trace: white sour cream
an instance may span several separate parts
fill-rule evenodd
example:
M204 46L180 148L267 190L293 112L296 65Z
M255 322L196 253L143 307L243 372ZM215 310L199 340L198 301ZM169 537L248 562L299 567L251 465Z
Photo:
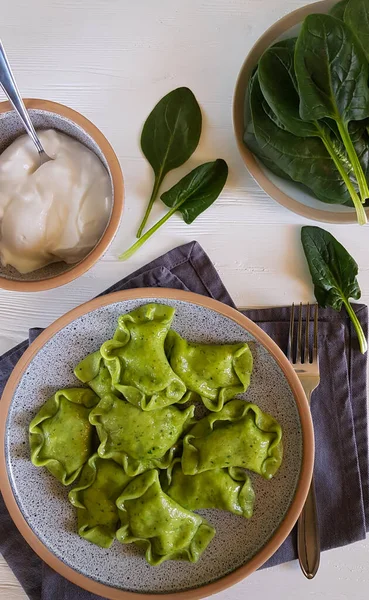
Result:
M55 159L40 166L37 151L31 140L27 135L17 138L0 156L0 258L3 265L10 265L23 274L31 272L48 264L62 260L68 263L78 262L95 246L107 225L110 213L112 200L110 178L98 157L82 144L68 136L53 130L39 132L40 140L49 156Z

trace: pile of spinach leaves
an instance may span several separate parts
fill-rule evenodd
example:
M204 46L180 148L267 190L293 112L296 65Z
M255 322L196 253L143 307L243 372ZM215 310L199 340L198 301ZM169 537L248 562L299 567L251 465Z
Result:
M186 223L190 224L218 198L226 182L228 175L228 165L222 158L201 165L194 169L170 189L161 195L161 200L170 210L143 235L147 221L164 179L168 172L184 164L194 152L199 142L202 126L202 117L200 108L192 91L185 87L180 87L170 92L158 102L148 117L143 128L141 138L141 146L143 153L152 167L154 174L154 181L152 193L142 222L137 233L138 241L118 257L122 260L126 260L170 218L175 212L179 212Z
M247 119L244 136L244 142L259 160L280 177L302 184L322 202L354 206L359 224L365 224L367 219L364 207L369 197L369 0L342 0L331 9L331 14L311 14L305 18L298 37L277 42L265 51L250 82L246 103Z

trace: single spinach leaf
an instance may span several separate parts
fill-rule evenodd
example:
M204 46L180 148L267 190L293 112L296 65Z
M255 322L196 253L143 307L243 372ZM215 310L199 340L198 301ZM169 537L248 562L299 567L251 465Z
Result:
M255 136L254 126L252 118L250 102L251 92L251 86L257 70L256 70L249 82L248 88L248 92L245 97L244 112L244 117L245 129L243 139L244 143L259 160L274 174L284 179L292 181L291 177L288 175L264 154ZM272 119L271 115L272 111L270 111L269 115Z
M257 141L254 130L252 119L250 118L247 124L244 135L243 140L245 144L251 151L271 172L280 177L287 180L292 181L292 178L288 175L264 154L262 150Z
M221 192L226 182L228 174L228 167L226 162L222 159L217 159L216 161L203 164L193 170L169 190L165 192L161 195L161 199L166 206L180 212L185 222L189 225L216 200Z
M162 182L167 173L185 163L193 153L197 146L200 138L202 125L202 117L200 108L192 91L185 87L181 87L174 90L161 99L149 115L144 125L141 137L141 147L143 152L153 169L155 176L153 191L143 220L137 234L139 238L144 228Z
M280 129L270 117L265 105L267 104L262 94L257 73L252 80L250 92L250 102L253 125L256 139L265 157L272 162L292 179L305 185L315 193L324 197L334 203L344 204L351 198L346 185L324 145L320 139L311 137L298 137L284 130Z
M348 131L348 125L350 121L366 119L369 115L369 90L368 86L369 66L362 50L350 29L342 22L331 15L311 14L304 21L295 47L295 67L300 99L300 116L305 121L317 121L326 118L335 120L358 184L362 202L369 198L369 188ZM359 222L367 222L362 213Z
M297 37L291 37L293 38L288 38L280 40L279 41L274 43L272 47L277 47L286 48L291 50L294 51L297 39Z
M299 109L300 101L297 82L294 67L294 52L295 46L290 42L289 46L283 46L278 43L266 50L259 61L258 70L259 81L263 95L268 104L277 118L282 123L282 127L297 136L304 137L321 137L319 131L316 121L309 122L301 119Z
M343 21L346 7L349 1L350 0L340 0L340 2L339 2L332 7L329 14Z
M339 125L340 121L345 124L353 120L361 120L369 117L369 92L368 83L369 67L361 48L357 43L351 31L344 23L329 15L321 14L311 14L305 18L296 44L295 55L295 69L300 97L300 113L303 120L310 121L318 120L326 117L334 119Z
M354 34L361 46L366 56L367 61L369 61L369 4L368 0L348 0L344 15L344 21Z
M120 260L125 260L134 254L143 244L150 237L176 212L180 212L185 222L189 225L216 200L221 192L226 182L228 175L228 167L226 162L222 158L217 160L203 164L193 170L169 190L160 196L162 200L170 209L167 213L132 246L119 257Z
M315 296L320 306L325 307L329 306L338 311L345 306L356 330L358 336L361 352L365 353L367 349L367 342L355 312L349 302L349 298L360 299L361 293L357 279L358 266L354 259L340 243L328 232L321 228L314 226L306 226L301 228L301 240L313 282Z

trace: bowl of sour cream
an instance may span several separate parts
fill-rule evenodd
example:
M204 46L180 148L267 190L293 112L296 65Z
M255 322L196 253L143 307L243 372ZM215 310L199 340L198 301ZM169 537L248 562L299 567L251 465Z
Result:
M45 100L30 99L24 101L44 148L52 160L40 166L37 151L31 139L27 136L17 115L8 102L0 102L0 288L18 291L38 291L54 288L72 281L91 268L104 253L112 241L119 226L123 208L123 177L117 156L106 138L90 121L77 112L63 105Z

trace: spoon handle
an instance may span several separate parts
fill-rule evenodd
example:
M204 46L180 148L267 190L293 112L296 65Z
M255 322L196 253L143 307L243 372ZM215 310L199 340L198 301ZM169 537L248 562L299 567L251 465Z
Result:
M40 154L44 152L43 148L37 135L21 97L12 72L3 46L0 40L0 84L11 103L21 119L24 126L27 132L32 139L39 153Z

